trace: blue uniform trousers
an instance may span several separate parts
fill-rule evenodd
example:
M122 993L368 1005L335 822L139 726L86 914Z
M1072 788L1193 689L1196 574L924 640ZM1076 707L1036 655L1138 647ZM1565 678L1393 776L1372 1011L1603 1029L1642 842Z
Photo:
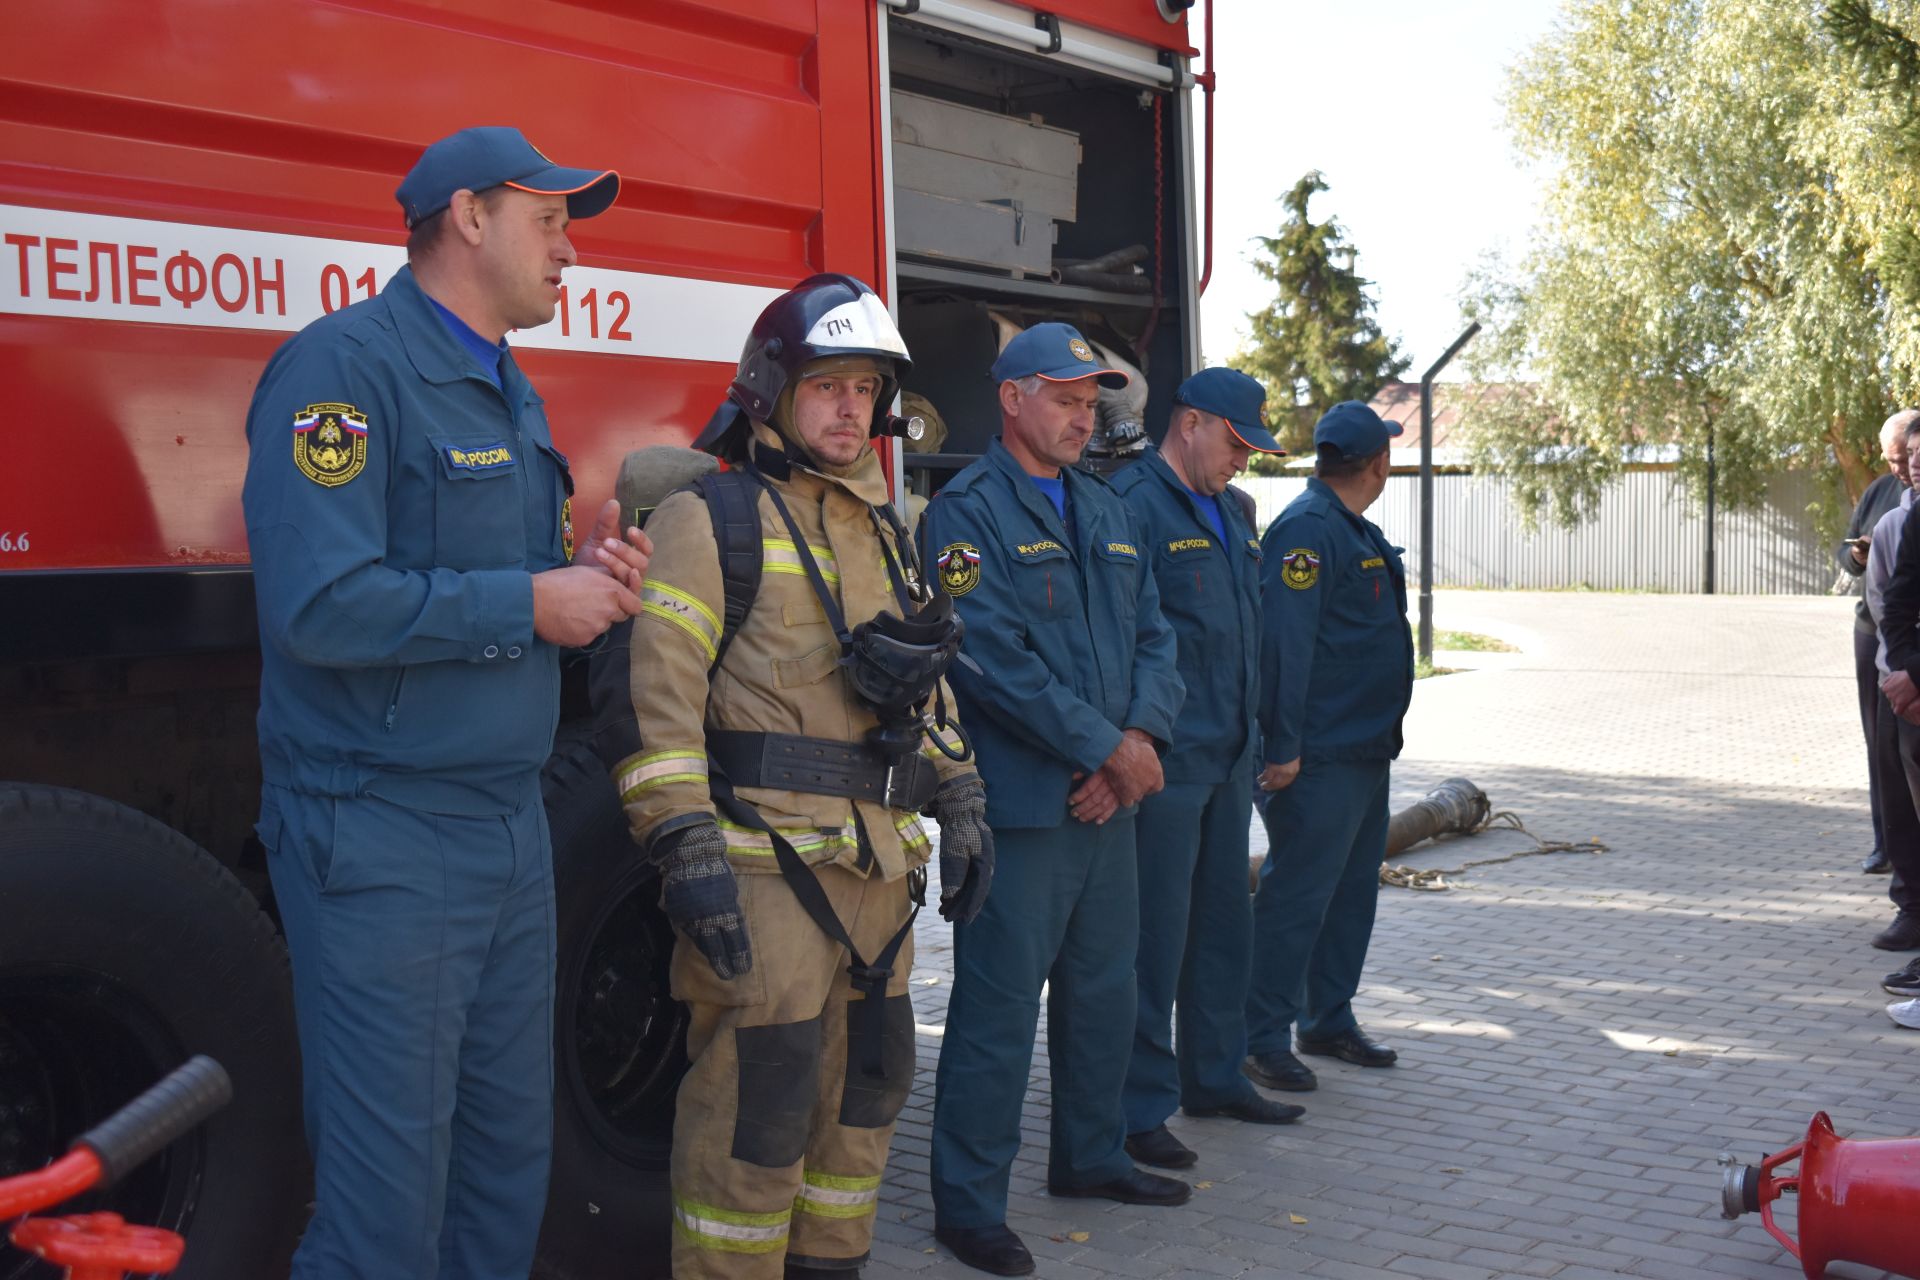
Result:
M1356 1027L1350 1003L1358 988L1374 920L1388 821L1388 760L1307 760L1291 786L1261 796L1260 808L1270 843L1254 902L1255 933L1252 977L1247 1004L1248 1048L1253 1054L1292 1050L1291 1026L1304 1038L1329 1038Z
M369 797L331 798L266 787L261 831L292 960L307 1131L315 1165L315 1210L292 1267L295 1280L526 1280L544 1208L551 1140L551 1031L555 933L550 840L537 786L529 779L527 799L515 813L497 816L450 816L417 811Z
M1128 1132L1143 1132L1160 1126L1179 1105L1213 1108L1256 1093L1240 1069L1246 1050L1245 1015L1253 926L1248 880L1252 772L1244 767L1222 783L1175 783L1142 801L1137 820L1137 855L1141 925L1137 960L1138 1014L1124 1095Z
M931 1156L932 1193L939 1225L966 1228L1005 1223L1011 1165L1019 1148L1022 1106L1027 1092L1042 984L1047 985L1052 1102L1049 1180L1053 1185L1086 1186L1110 1181L1131 1171L1121 1095L1135 1008L1134 958L1138 927L1134 818L1123 813L1100 825L1068 822L1052 827L996 830L997 859L993 887L978 918L955 926L954 979L938 1068Z

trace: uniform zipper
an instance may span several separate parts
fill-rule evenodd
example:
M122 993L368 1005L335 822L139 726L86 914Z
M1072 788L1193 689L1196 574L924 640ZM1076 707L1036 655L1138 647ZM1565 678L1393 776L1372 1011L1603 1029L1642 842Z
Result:
M402 667L395 679L390 694L390 699L384 722L385 731L391 733L395 724L401 691L406 675L406 668Z

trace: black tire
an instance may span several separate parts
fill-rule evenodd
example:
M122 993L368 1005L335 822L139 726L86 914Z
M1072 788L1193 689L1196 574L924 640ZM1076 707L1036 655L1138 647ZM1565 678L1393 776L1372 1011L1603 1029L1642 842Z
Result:
M630 1280L667 1274L670 1227L667 1176L675 1092L685 1069L686 1011L670 995L667 977L673 934L658 907L658 875L643 863L632 840L607 766L586 736L563 734L541 780L554 847L558 929L557 996L555 1010L555 1128L552 1174L535 1275L543 1280Z
M136 1223L179 1230L188 1240L180 1280L284 1276L307 1211L311 1178L301 1126L298 1052L286 951L257 902L213 857L181 835L130 809L88 794L53 787L0 783L0 1177L26 1172L63 1153L71 1140L196 1052L214 1056L233 1078L234 1100L223 1112L111 1188L68 1203L55 1213L109 1209ZM0 1236L0 1280L51 1280L56 1271L10 1248Z

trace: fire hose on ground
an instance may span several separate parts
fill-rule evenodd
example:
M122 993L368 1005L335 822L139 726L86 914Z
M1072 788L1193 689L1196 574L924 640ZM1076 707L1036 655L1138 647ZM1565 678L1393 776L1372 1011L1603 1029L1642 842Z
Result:
M1534 841L1534 847L1494 857L1466 862L1457 867L1417 869L1383 863L1379 879L1383 886L1429 891L1447 891L1455 886L1448 880L1472 869L1549 853L1606 853L1608 846L1599 841L1546 841L1529 830L1517 814L1509 810L1494 810L1486 794L1467 778L1449 778L1431 790L1425 797L1390 817L1385 853L1389 859L1427 840L1436 841L1480 834L1495 828L1515 830ZM1254 857L1250 867L1250 886L1256 888L1263 857Z

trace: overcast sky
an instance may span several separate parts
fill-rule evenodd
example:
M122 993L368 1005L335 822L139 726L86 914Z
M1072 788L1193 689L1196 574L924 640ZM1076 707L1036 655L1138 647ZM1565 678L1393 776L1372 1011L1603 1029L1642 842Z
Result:
M1381 324L1413 362L1405 377L1415 380L1463 328L1457 301L1465 275L1490 247L1522 249L1537 208L1538 177L1519 167L1505 130L1501 103L1508 65L1549 30L1558 6L1548 0L1372 0L1350 5L1214 0L1216 53L1214 258L1212 279L1202 305L1202 342L1208 364L1221 363L1246 336L1245 314L1265 306L1272 289L1248 264L1254 235L1274 235L1283 214L1278 200L1308 169L1321 169L1331 189L1309 207L1316 222L1336 216L1359 251L1358 270L1370 280Z

